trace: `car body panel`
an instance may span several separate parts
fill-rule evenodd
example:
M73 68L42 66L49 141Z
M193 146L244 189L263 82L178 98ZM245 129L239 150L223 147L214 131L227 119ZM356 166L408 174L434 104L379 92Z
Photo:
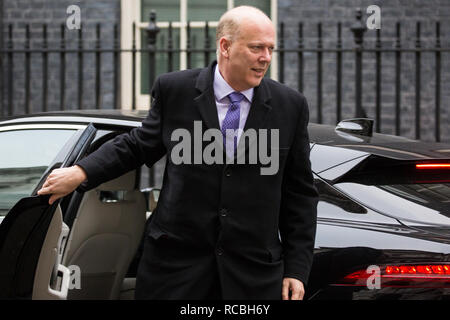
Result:
M363 204L367 207L376 208L377 211L388 216L394 217L402 221L407 222L419 223L433 226L450 227L450 218L444 215L440 212L432 209L425 205L424 203L420 204L419 201L414 201L386 191L378 186L370 186L353 183L337 183L334 186L345 194Z
M316 143L311 149L310 156L312 168L312 171L317 174L322 174L323 172L335 167L356 159L363 159L371 154L370 153L349 149L344 148L340 148L340 152L338 153L335 151L339 148L332 146L322 145ZM335 156L329 157L329 153L335 154Z
M407 160L450 159L450 149L448 144L433 142L425 142L392 135L374 133L371 137L356 135L349 135L343 136L342 133L336 131L333 126L327 125L310 124L308 127L309 134L312 141L320 145L333 146L341 148L346 148L361 152L366 152L371 154L399 160Z

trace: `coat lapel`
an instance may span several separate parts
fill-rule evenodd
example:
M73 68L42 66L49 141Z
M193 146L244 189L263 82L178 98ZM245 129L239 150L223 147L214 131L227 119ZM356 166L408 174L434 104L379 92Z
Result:
M246 122L244 128L244 132L250 129L254 129L258 136L258 130L264 128L269 114L272 109L270 102L271 97L270 93L264 78L258 87L255 88L253 99ZM252 141L249 143L245 144L244 155L247 155L249 147L258 141ZM239 144L240 145L244 143L242 134ZM235 161L239 155L237 152L235 155Z
M264 79L263 79L258 87L255 87L253 99L247 119L244 127L244 131L251 128L257 130L264 127L265 122L269 113L272 108L269 103L271 98L270 92Z
M200 113L204 123L207 128L215 128L220 130L218 118L217 108L215 102L213 86L213 77L214 67L216 63L214 60L208 67L201 70L197 79L196 84L196 89L200 91L200 94L194 100L195 103Z

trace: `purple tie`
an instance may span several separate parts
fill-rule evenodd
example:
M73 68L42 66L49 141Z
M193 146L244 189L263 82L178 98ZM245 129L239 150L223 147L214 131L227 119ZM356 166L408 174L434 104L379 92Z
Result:
M223 142L226 149L226 130L229 129L237 130L239 128L240 112L240 102L244 99L244 95L239 92L233 92L228 95L231 102L224 120L223 121L222 126ZM234 152L236 151L237 145L237 137L238 136L234 135Z

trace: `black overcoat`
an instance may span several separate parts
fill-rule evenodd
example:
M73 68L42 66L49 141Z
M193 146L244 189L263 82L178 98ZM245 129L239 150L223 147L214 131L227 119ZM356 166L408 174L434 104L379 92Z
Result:
M317 191L314 186L309 157L310 146L307 129L309 115L307 102L303 95L275 81L264 78L256 88L244 130L277 129L279 134L279 169L275 174L263 175L260 168L269 166L258 159L257 163L209 164L195 162L193 155L191 163L173 164L171 151L180 141L171 139L175 129L186 129L194 138L194 121L201 121L203 131L212 128L220 129L213 90L214 61L209 67L164 74L157 79L152 91L152 108L140 127L118 137L78 163L86 172L89 180L84 189L89 189L143 164L150 166L167 154L167 159L162 188L157 207L147 228L144 252L138 272L137 298L176 299L198 299L213 280L220 279L222 298L227 299L281 299L282 277L294 277L306 284L312 261L316 224ZM274 142L267 138L269 150ZM202 148L212 142L203 140ZM196 147L192 139L192 154ZM246 152L253 146L248 142ZM259 138L256 143L259 148Z

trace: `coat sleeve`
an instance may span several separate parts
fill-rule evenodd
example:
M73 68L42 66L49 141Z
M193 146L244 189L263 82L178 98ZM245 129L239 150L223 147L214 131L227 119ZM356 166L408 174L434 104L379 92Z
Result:
M309 138L307 128L309 117L308 105L306 99L301 95L300 107L301 106L300 114L297 124L295 136L289 153L283 177L281 202L280 213L280 235L283 247L284 259L285 264L284 277L291 277L302 281L306 286L312 263L316 229L318 194L314 183L309 156L310 152Z
M141 127L133 129L128 133L122 134L116 137L112 140L104 144L97 150L76 163L85 170L88 178L79 188L80 191L86 191L95 187L102 183L113 179L144 164L150 167L162 157L166 152L165 148L162 141L162 114L163 96L161 92L160 78L158 78L152 90L152 105L146 118L142 123Z

